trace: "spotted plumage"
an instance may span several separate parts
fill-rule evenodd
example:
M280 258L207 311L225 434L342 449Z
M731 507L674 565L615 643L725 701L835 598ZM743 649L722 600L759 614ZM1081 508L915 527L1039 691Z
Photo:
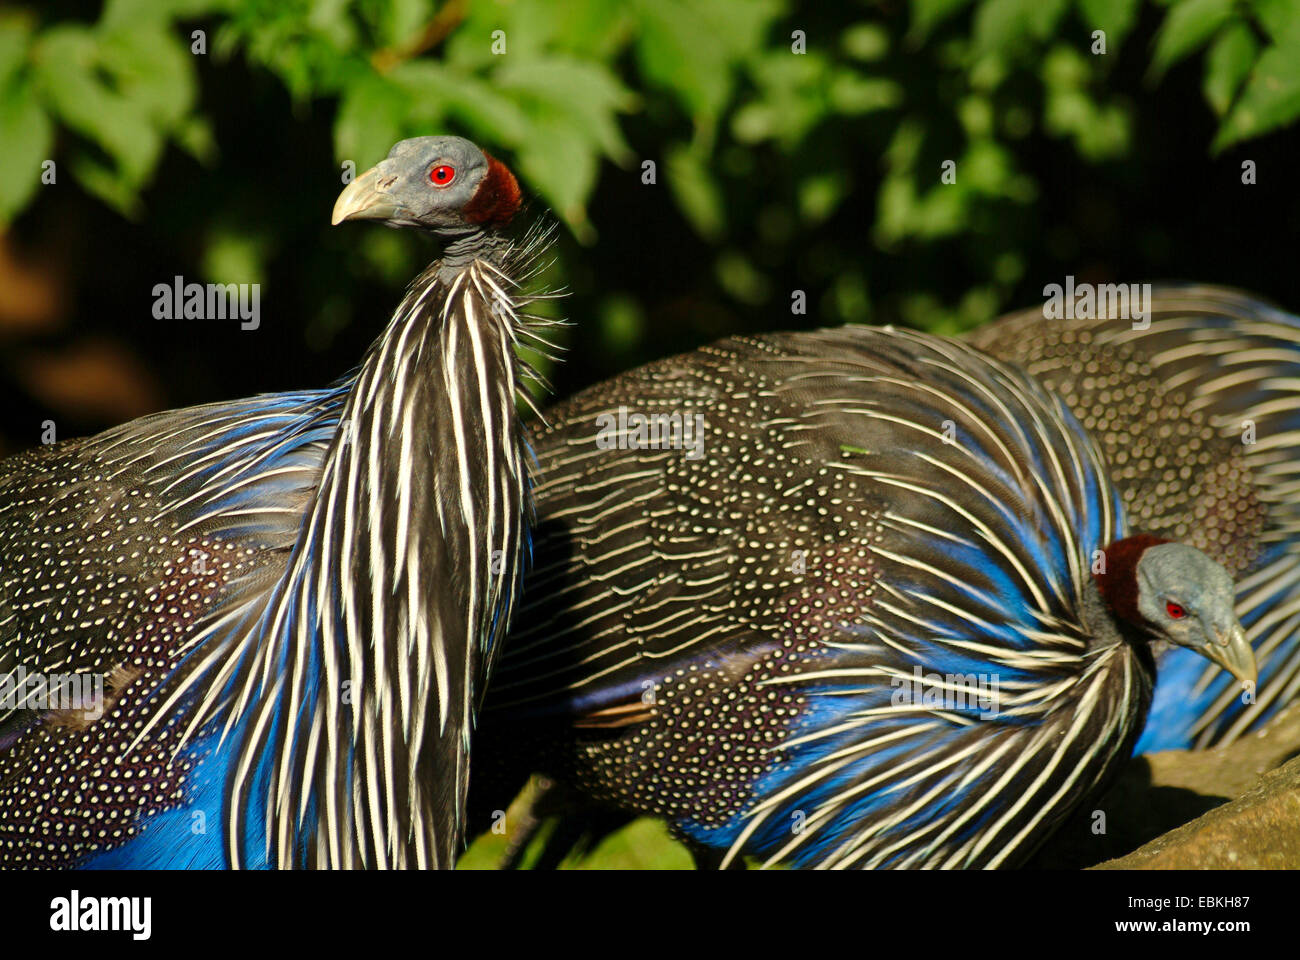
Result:
M1100 451L1061 403L1026 375L953 341L899 331L859 329L733 339L627 373L555 407L533 438L538 460L536 562L485 709L472 808L485 813L537 769L597 804L667 817L678 834L724 867L746 858L818 867L995 866L1018 863L1126 757L1139 733L1153 679L1149 646L1156 624L1116 618L1094 581L1094 562L1128 529ZM679 443L647 447L642 433L608 431L631 411L703 423L699 457Z
M1237 612L1254 647L1261 677L1254 704L1244 702L1234 682L1184 649L1161 652L1160 682L1139 750L1186 748L1233 741L1300 695L1300 320L1248 296L1219 287L1155 287L1147 319L1108 316L1045 320L1042 309L1020 312L974 332L971 341L996 355L1018 363L1066 401L1081 423L1101 446L1133 527L1199 547L1237 578Z
M491 660L509 618L522 565L527 477L515 404L528 371L514 353L520 337L535 337L519 286L547 235L536 231L516 245L497 233L510 192L505 168L458 137L404 141L341 195L334 220L363 218L428 228L443 236L444 254L417 279L356 372L330 389L275 395L158 414L99 435L19 455L0 464L0 679L16 672L107 674L103 715L90 721L28 707L0 713L0 865L126 867L450 866L460 847L471 722ZM486 183L489 215L463 213ZM428 178L437 165L454 171L442 185Z

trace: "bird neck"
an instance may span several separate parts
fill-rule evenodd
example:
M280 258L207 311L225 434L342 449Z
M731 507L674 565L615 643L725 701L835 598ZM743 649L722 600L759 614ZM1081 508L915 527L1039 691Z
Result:
M510 241L496 229L476 228L468 232L460 232L446 236L448 241L441 257L432 264L424 276L417 280L413 287L418 287L431 271L445 284L450 286L457 274L465 270L475 261L482 261L500 269L506 259L511 247Z
M321 691L351 690L347 705L322 692L330 737L324 770L351 771L363 788L355 793L343 777L326 778L321 829L330 842L328 862L412 866L448 865L455 860L457 838L436 826L459 818L468 785L467 758L462 746L473 722L475 689L505 627L521 569L526 475L515 403L518 369L513 340L515 316L507 279L490 263L476 259L450 272L445 260L434 264L411 288L388 326L372 346L353 381L325 464L305 543L320 545L304 554L296 580L325 625L301 645L307 660L320 666ZM334 849L350 835L359 846L355 860ZM369 812L388 810L386 823Z
M393 542L370 562L385 566L390 576L427 578L411 602L445 605L443 610L409 610L408 627L420 622L438 623L445 638L458 634L470 646L487 639L494 610L516 569L526 472L520 456L520 426L515 407L520 365L514 349L518 322L508 280L498 266L505 252L491 233L460 240L413 285L389 325L368 353L344 412L357 436L351 456L368 464L360 481L369 498L370 526L394 533ZM371 550L377 542L370 530L357 530Z
M1150 629L1146 619L1141 613L1138 606L1139 586L1137 571L1139 562L1147 549L1169 541L1149 534L1138 534L1115 541L1104 549L1100 569L1094 569L1093 577L1102 597L1113 616L1126 624L1144 631Z

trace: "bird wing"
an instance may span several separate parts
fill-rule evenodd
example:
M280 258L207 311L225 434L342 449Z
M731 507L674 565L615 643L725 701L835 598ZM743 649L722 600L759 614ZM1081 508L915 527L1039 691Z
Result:
M338 402L335 394L326 391L268 396L166 412L138 420L91 438L56 444L9 458L0 468L0 685L26 675L101 677L104 715L91 725L79 711L23 709L38 701L12 701L0 713L0 789L11 797L4 829L19 829L40 799L28 780L35 774L64 808L68 825L78 822L79 783L64 763L50 764L51 757L88 756L110 747L123 753L117 762L146 788L173 783L179 745L177 719L188 707L162 711L169 689L199 664L208 642L255 618L281 575L314 487ZM122 809L113 812L128 822L156 801L121 795ZM154 720L157 736L138 750L125 749ZM51 827L48 838L52 850L68 840Z
M304 505L314 487L328 427L319 420L320 394L272 396L166 412L138 420L92 438L62 442L10 457L0 467L0 676L22 663L31 671L71 671L109 668L120 654L131 626L150 618L138 600L188 558L201 561L205 545L237 544L266 555L243 573L250 577L274 552L292 546Z
M1242 293L1223 288L1187 285L1154 287L1148 317L1138 321L1116 316L1045 319L1042 310L1020 312L974 332L969 339L995 355L1019 363L1066 402L1104 451L1133 529L1189 543L1223 564L1238 581L1237 613L1255 650L1260 673L1254 705L1244 704L1238 682L1191 651L1173 648L1160 658L1160 679L1140 751L1229 743L1300 694L1300 319Z
M854 328L819 333L734 339L626 374L557 407L533 441L539 461L535 563L486 705L485 731L506 717L560 720L579 730L579 778L608 800L674 818L679 830L703 844L826 865L896 863L901 859L972 864L1010 857L1090 787L1131 731L1142 678L1124 648L1094 646L1084 613L1091 552L1113 539L1122 521L1098 454L1064 408L1021 373L952 342L898 331ZM1017 758L1000 780L971 760L987 744L976 707L898 706L892 695L917 667L947 675L1000 674L1006 691L993 754ZM659 445L632 414L676 416L677 442ZM913 804L946 791L951 800L919 835ZM991 786L975 803L958 803L959 791L986 777ZM788 826L796 811L810 828L792 837ZM1042 723L1048 715L1077 722L1067 730ZM926 776L916 766L926 757L944 759ZM991 819L997 828L976 838L973 827ZM1058 763L1070 748L1080 748L1079 763Z

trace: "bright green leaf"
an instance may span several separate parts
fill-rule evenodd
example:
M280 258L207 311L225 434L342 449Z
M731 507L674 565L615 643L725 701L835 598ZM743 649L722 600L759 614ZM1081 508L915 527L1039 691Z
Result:
M352 160L360 172L384 157L393 144L401 138L410 99L406 88L393 77L384 77L363 68L346 86L334 124L335 157L341 161Z
M1232 144L1248 138L1257 136L1287 124L1300 115L1300 57L1298 51L1274 46L1267 49L1260 57L1244 89L1217 133L1212 149L1217 152Z
M879 60L888 53L890 42L889 33L881 26L874 23L857 23L844 30L841 40L841 47L848 56L861 61L870 62Z
M419 36L423 28L434 14L434 6L431 0L391 0L381 8L379 40L384 46L400 46Z
M1114 53L1135 24L1140 6L1141 0L1078 0L1078 7L1086 24L1092 29L1105 31L1108 55Z
M736 74L729 67L729 52L718 40L717 34L699 13L681 0L655 0L638 5L639 19L637 54L642 71L651 82L673 93L696 122L711 129L730 95Z
M1083 55L1074 47L1068 44L1062 43L1054 46L1044 58L1041 72L1045 86L1051 91L1082 88L1087 85L1090 75L1090 65Z
M700 235L711 241L722 235L725 224L725 206L706 156L686 145L676 144L668 149L664 163L664 170L668 185L678 205Z
M136 186L128 181L118 169L106 166L84 152L78 152L72 157L68 164L78 182L91 194L98 197L106 204L126 217L134 219L142 213Z
M715 273L719 284L730 296L743 303L757 306L771 298L771 281L764 273L756 268L738 249L727 249L720 254L715 265Z
M1263 25L1269 36L1279 46L1291 48L1300 47L1300 0L1253 0L1252 9L1255 16Z
M829 105L838 113L844 115L855 115L893 107L902 102L902 88L895 80L863 77L844 69L836 73L831 83L829 94Z
M177 144L198 161L205 163L210 162L217 153L215 138L210 122L202 116L190 116L184 120L173 135Z
M924 41L936 26L970 4L973 0L912 0L911 7L912 13L910 37L916 43Z
M536 133L531 121L525 112L511 96L497 89L496 85L475 76L466 75L458 78L447 102L447 110L469 129L493 142L515 147L523 143Z
M777 138L788 150L801 142L811 129L831 114L828 98L832 72L832 65L825 56L814 51L796 57L778 49L755 61L752 73L761 88L761 99L747 104L733 119L733 132L748 142L767 137Z
M201 262L202 273L207 281L221 283L265 284L266 241L258 235L227 228L216 228L208 235Z
M992 135L994 127L994 112L990 100L986 97L978 95L972 95L961 100L957 107L958 116L968 137L987 137Z
M106 0L100 22L101 26L108 29L115 29L123 27L133 28L143 24L157 24L174 19L196 19L213 13L229 11L237 0Z
M29 53L32 32L30 26L25 20L11 16L0 16L0 91L5 90L26 61Z
M1215 112L1221 116L1225 114L1257 58L1259 46L1250 28L1245 23L1233 23L1226 28L1210 48L1206 56L1204 91L1206 98Z
M531 122L539 132L538 136L529 138L517 147L518 171L525 180L539 191L553 210L572 227L583 241L595 239L587 220L585 204L595 184L599 155L586 130L580 126L571 114L544 102L532 102L526 108Z
M1151 69L1156 76L1163 74L1167 69L1208 42L1210 38L1232 15L1234 0L1179 0L1166 16L1157 34Z
M974 48L979 53L1006 52L1021 46L1028 40L1045 40L1050 36L1067 8L1068 0L986 0L976 13L974 25Z
M97 50L97 61L114 79L117 93L147 114L164 132L173 129L193 107L198 94L192 55L177 33L159 26L150 25L103 34Z
M798 188L798 202L800 215L807 223L818 223L832 215L849 191L847 179L842 171L831 171L820 174L806 177L800 181Z
M507 62L495 71L493 78L498 88L513 91L523 99L546 102L555 112L567 114L583 139L596 143L605 154L617 162L629 162L631 154L615 119L616 114L630 108L634 101L632 95L604 65L580 61L565 57L551 57L542 59Z
M97 142L116 163L121 182L105 186L98 167L90 170L96 190L106 197L117 197L121 184L136 190L142 186L154 169L162 151L162 138L149 121L149 104L129 100L105 85L101 79L97 44L91 32L76 26L54 27L42 37L36 52L36 75L41 90L59 117L70 127ZM126 210L129 205L114 202L119 209Z
M32 96L24 84L10 84L7 89L0 90L0 171L0 225L6 224L26 206L40 182L43 162L49 159L52 145L52 126L43 108Z

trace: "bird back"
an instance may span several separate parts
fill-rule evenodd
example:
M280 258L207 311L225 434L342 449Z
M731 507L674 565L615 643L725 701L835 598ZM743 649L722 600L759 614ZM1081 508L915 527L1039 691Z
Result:
M1065 401L1102 448L1134 528L1197 546L1237 578L1237 611L1255 649L1260 675L1254 704L1244 703L1238 683L1188 650L1170 649L1160 657L1160 682L1139 750L1177 749L1228 742L1257 726L1300 693L1300 319L1244 294L1217 286L1155 286L1148 316L1141 322L1110 316L1046 319L1041 309L1016 313L969 335L970 341L1001 358L1020 364Z
M724 854L820 866L990 865L1017 861L1131 749L1150 684L1149 665L1103 611L1089 573L1093 553L1119 535L1124 523L1099 452L1066 409L1023 373L954 341L888 329L852 329L734 339L632 371L555 407L532 439L538 459L536 561L486 706L480 757L519 751L548 771L617 807L666 816L691 842ZM677 442L661 443L638 416L678 418ZM992 693L982 702L961 694L967 682ZM482 790L503 788L489 771Z

